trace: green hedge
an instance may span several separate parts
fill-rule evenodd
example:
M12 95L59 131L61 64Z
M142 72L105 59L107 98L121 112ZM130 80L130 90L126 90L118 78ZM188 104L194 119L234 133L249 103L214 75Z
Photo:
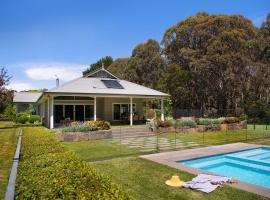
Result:
M21 112L19 113L18 113L14 119L14 122L20 124L25 124L29 123L33 124L37 124L41 122L41 119L39 115L34 115L30 114L27 112Z
M62 146L55 138L54 134L50 133L44 128L25 128L22 143L21 156L18 169L15 196L16 199L110 199L114 200L131 199L127 194L122 191L106 177L100 174L86 163L78 158L72 153L65 150Z

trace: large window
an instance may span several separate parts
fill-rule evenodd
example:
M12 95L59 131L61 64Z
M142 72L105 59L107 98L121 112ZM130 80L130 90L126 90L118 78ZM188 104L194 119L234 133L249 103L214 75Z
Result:
M128 121L129 120L130 112L130 104L126 103L118 103L120 104L115 103L114 105L113 103L113 120L118 121L116 120L121 120L125 121L124 120ZM133 104L133 113L135 113L136 109L136 104Z
M94 105L85 105L85 120L87 121L88 120L92 120L94 116Z
M70 118L70 120L74 120L74 109L73 105L65 105L65 118Z

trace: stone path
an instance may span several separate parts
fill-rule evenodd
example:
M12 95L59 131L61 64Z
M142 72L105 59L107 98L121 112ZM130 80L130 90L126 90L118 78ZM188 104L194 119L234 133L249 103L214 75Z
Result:
M144 152L152 151L160 150L169 150L178 149L186 147L198 146L196 145L199 145L193 142L188 142L182 141L178 139L174 140L175 139L171 140L167 138L163 138L161 137L157 138L156 136L150 136L146 137L135 137L125 138L120 140L119 138L111 140L112 143L114 143L126 145L130 148L136 148Z

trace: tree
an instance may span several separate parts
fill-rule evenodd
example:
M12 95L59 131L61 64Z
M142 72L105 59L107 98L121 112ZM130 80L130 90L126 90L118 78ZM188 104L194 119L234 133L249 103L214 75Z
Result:
M264 108L268 106L268 110L270 110L270 14L268 14L267 18L262 24L255 38L248 44L250 48L250 52L249 53L253 63L250 67L252 69L252 73L250 75L250 81L248 91L246 91L245 100L244 104L246 112L253 118L257 118L258 116L262 116L260 108ZM264 105L264 107L260 106L253 106L256 105ZM257 110L257 115L253 113Z
M188 108L192 107L191 103L193 102L191 98L194 98L194 93L193 89L194 87L193 82L189 82L192 78L190 73L177 65L178 64L169 64L165 72L160 80L159 85L159 89L170 94L172 99L172 103L174 107L187 108Z
M198 14L178 23L167 30L164 35L162 43L164 46L164 53L169 63L176 63L181 69L186 71L189 76L188 84L183 89L186 95L190 95L190 98L176 97L185 100L180 104L184 105L188 104L197 107L215 108L221 111L225 109L235 109L239 107L241 103L244 89L246 90L247 82L249 82L250 67L252 63L248 53L250 48L246 45L256 37L257 29L252 25L251 21L239 15L210 15L206 13L198 13ZM179 99L175 99L174 102L179 102ZM182 75L178 73L180 79Z
M83 75L86 75L97 70L98 69L102 67L102 65L103 65L105 69L110 66L113 62L113 58L111 56L107 56L105 57L104 57L100 59L95 63L91 64L89 68L87 68L84 72L83 70Z
M3 66L0 71L0 112L1 114L6 107L6 106L12 102L13 95L13 91L12 90L8 90L6 87L9 83L11 78L12 77L8 76L7 72Z
M128 62L128 66L126 74L128 74L128 80L132 81L139 84L152 88L157 88L159 78L160 78L165 69L166 64L163 58L162 57L162 50L158 42L152 39L149 39L146 43L142 43L138 45L133 49L132 54Z
M115 60L114 61L114 62L106 69L116 76L121 79L124 79L129 80L129 77L127 73L128 68L128 64L129 58L119 58Z

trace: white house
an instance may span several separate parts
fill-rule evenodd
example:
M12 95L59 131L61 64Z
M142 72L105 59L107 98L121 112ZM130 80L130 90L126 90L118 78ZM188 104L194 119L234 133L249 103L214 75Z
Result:
M159 99L161 103L161 117L164 121L163 100L164 98L169 97L169 95L125 80L121 80L108 71L102 68L86 76L78 78L42 93L19 92L14 94L14 102L17 108L17 112L22 111L29 107L29 104L32 104L36 111L42 118L45 125L52 129L56 125L61 124L66 119L77 121L95 120L100 119L109 121L113 123L126 121L133 125L133 122L144 118L143 107L143 101L151 99Z

